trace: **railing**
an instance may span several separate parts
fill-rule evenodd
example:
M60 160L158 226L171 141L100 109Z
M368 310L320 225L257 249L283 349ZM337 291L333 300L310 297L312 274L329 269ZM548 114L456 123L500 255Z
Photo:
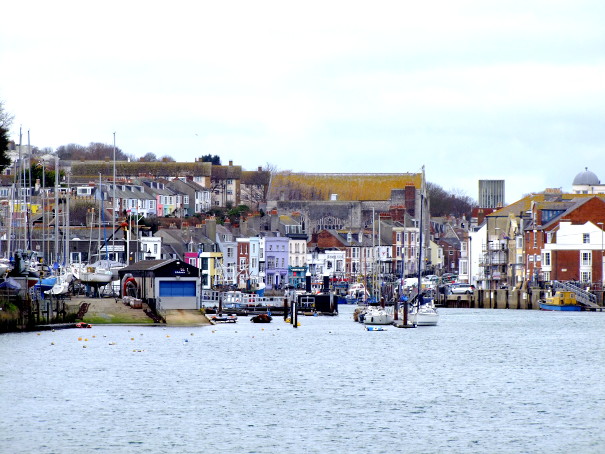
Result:
M576 295L576 300L579 302L589 306L597 306L597 296L583 289L579 286L575 284L568 282L553 281L553 291L562 290L574 292Z
M279 307L284 305L285 297L262 297L256 294L239 292L222 292L210 290L202 290L201 306L217 306L220 300L222 303L223 307L233 306L237 305L242 307L247 306L249 307L258 306L264 307L269 306Z

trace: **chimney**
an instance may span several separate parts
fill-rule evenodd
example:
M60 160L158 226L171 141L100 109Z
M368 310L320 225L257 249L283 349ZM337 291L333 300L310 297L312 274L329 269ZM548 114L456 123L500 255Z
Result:
M204 228L205 226L205 234L211 241L216 242L216 219L214 218L209 218L205 220Z
M229 160L229 166L232 166L233 165L233 161L231 160Z
M240 221L240 232L241 236L245 237L248 236L248 221L243 219L241 220Z
M258 168L258 172L261 172L262 171L262 167L260 165Z

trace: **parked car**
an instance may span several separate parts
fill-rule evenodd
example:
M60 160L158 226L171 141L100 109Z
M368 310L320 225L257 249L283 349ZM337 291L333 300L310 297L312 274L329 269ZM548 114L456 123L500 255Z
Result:
M475 288L472 284L460 283L456 283L458 284L452 284L450 288L452 294L470 294L474 292Z

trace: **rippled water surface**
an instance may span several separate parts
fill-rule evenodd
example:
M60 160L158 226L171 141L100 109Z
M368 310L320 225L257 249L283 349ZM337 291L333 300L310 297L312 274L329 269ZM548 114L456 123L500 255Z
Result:
M236 453L343 453L347 452L474 453L605 453L605 313L547 313L537 311L442 309L439 326L369 332L351 319L352 306L344 306L339 317L302 317L296 329L277 318L269 325L253 324L243 317L237 324L190 328L96 326L91 329L0 335L0 403L0 453L130 452L167 453L231 452Z

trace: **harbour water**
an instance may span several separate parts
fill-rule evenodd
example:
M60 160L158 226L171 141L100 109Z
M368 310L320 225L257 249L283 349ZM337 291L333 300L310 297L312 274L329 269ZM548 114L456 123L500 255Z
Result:
M371 452L379 453L605 453L605 314L501 310L441 309L439 326L369 332L352 320L352 306L342 307L339 317L301 317L298 329L276 318L271 324L252 324L243 316L238 323L203 327L114 326L0 335L0 403L0 451L8 453L201 453L315 453Z

